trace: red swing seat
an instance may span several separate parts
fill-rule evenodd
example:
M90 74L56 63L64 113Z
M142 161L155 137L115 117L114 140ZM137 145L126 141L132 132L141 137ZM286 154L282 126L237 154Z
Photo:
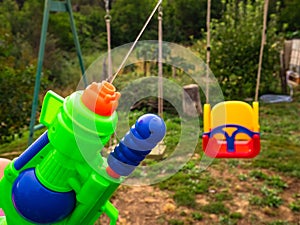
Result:
M260 139L258 119L258 102L253 102L253 108L247 103L239 101L227 101L216 104L211 111L209 103L204 105L204 132L202 136L202 144L205 154L214 158L252 158L258 155L260 151Z

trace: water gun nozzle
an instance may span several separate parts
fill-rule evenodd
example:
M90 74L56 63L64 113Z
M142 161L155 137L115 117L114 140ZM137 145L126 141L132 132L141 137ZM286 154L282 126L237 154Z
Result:
M92 111L99 115L104 116L109 116L113 114L113 113L116 109L118 105L118 98L119 100L121 93L117 92L115 87L110 83L106 81L102 81L104 82L98 83L94 82L85 89L83 93L81 98L84 105Z

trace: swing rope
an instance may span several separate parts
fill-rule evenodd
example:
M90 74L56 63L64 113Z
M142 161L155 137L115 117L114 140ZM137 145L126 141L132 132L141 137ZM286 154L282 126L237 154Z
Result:
M258 99L259 89L260 85L261 73L262 64L263 56L264 46L266 42L267 21L267 17L268 11L269 0L265 0L263 16L263 22L262 35L260 51L259 60L258 70L257 75L257 79L255 95L255 100L257 103ZM211 47L210 44L210 30L211 4L211 0L207 0L207 20L206 24L207 28L207 37L206 66L206 103L210 102L209 101L209 74L210 54Z
M207 40L206 63L206 102L209 107L204 107L203 120L204 120L203 125L204 133L202 137L202 145L206 155L215 158L254 158L260 151L260 141L258 119L258 102L253 103L253 107L249 107L247 103L240 101L224 101L214 106L212 110L210 109L209 100L209 75L210 53L210 28L211 0L207 0ZM256 93L258 94L260 76L260 72L262 61L263 45L265 41L266 19L268 0L265 0L264 20L263 29L262 45L260 54L260 58L257 87ZM249 137L249 141L245 141L245 137L239 135L245 135ZM226 128L230 129L235 128L234 132L230 131ZM224 108L226 111L226 117L224 118ZM222 118L226 120L223 123ZM221 134L221 139L218 135ZM222 138L225 137L225 142ZM228 131L232 134L229 135Z
M264 46L266 42L266 38L267 24L267 20L268 8L269 0L265 0L264 9L263 24L262 35L260 51L259 62L257 76L256 90L255 95L255 100L257 103L258 99L259 90L261 75L261 71L263 56Z
M163 14L162 7L161 4L158 9L158 114L162 119L163 113L163 83L162 85L163 79L163 66L162 62L163 52L163 48L162 44L163 38L162 18Z
M207 20L206 24L207 30L207 39L206 56L206 103L209 103L209 73L210 55L210 49L211 51L210 42L210 29L211 11L211 0L208 0L207 5Z
M105 0L105 4L106 14L104 18L105 18L106 25L107 37L107 52L108 70L108 77L111 77L112 75L112 65L111 48L111 28L110 24L111 18L109 6L109 0Z
M134 42L124 58L122 62L114 75L108 78L108 82L111 83L113 83L114 80L120 72L124 66L126 62L136 45L138 41L144 32L149 23L160 5L161 5L162 1L163 0L159 0L155 7L148 18L140 32L136 38Z

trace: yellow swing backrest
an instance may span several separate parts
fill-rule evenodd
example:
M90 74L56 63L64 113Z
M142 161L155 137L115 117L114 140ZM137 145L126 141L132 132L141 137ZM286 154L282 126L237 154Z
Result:
M205 104L204 109L204 132L208 132L216 127L227 124L236 124L244 127L250 130L255 132L259 132L258 111L258 102L253 102L252 107L247 103L240 101L227 101L216 104L211 111L210 104ZM244 134L237 134L236 139L241 140L247 140L250 138ZM234 128L225 128L227 133L230 135L234 130ZM214 138L221 139L225 139L222 134L217 134Z

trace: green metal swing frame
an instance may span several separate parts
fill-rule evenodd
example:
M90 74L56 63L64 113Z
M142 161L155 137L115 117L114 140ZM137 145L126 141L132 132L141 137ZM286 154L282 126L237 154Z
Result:
M28 144L30 145L33 141L34 131L39 129L43 127L41 124L35 125L37 108L38 106L38 97L40 89L40 83L42 71L44 57L46 40L49 20L50 12L65 12L69 14L70 25L77 54L82 75L85 86L87 86L87 81L85 75L85 69L82 56L80 45L77 33L76 28L75 22L73 14L71 2L70 0L58 1L49 0L45 0L43 19L39 49L37 68L36 75L34 91L30 123L29 131L30 129Z

